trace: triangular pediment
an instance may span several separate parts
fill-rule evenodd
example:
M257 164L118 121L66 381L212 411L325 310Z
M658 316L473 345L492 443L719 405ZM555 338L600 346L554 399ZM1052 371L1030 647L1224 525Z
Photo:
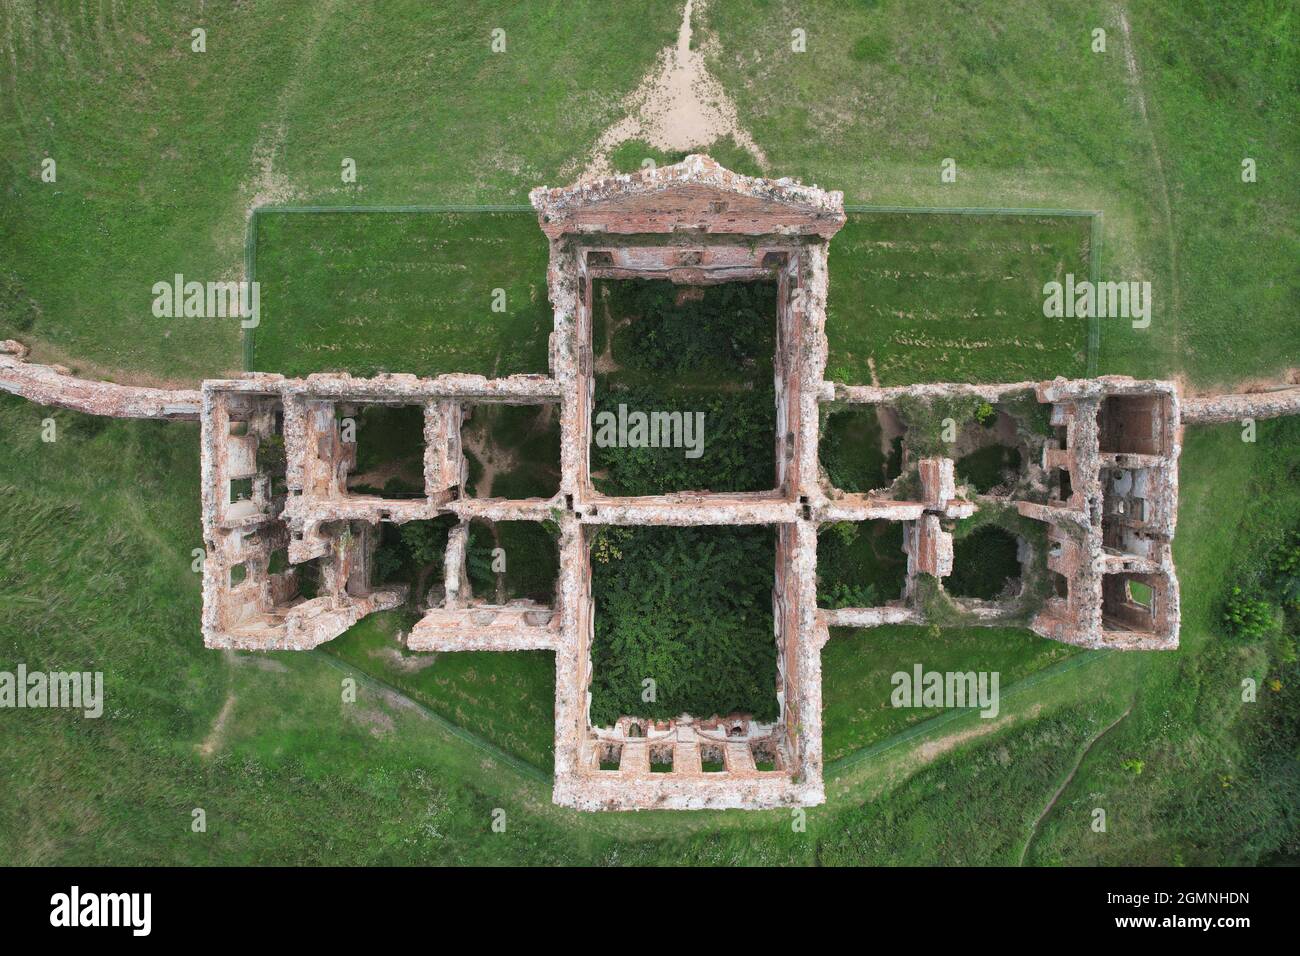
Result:
M758 235L771 234L816 234L828 239L844 222L842 194L805 186L788 179L772 180L750 177L725 169L707 156L691 156L680 163L557 189L538 188L530 195L544 232L553 237L567 233L607 233L626 234L692 231L720 234Z

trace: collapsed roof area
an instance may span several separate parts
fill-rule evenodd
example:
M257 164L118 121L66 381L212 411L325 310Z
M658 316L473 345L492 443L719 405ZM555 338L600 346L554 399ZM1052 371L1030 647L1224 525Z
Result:
M375 584L374 560L382 526L450 517L440 590L406 640L411 651L547 649L556 653L554 801L579 809L756 808L822 803L821 653L831 627L958 619L974 625L1021 619L1043 637L1087 647L1170 650L1178 644L1179 592L1172 556L1181 425L1189 417L1219 421L1257 407L1263 415L1297 412L1300 394L1201 402L1188 416L1173 383L1116 377L984 385L950 384L887 388L826 381L827 244L845 220L841 193L737 175L701 155L678 164L562 189L537 189L530 196L550 245L549 292L554 311L548 375L483 377L318 374L295 380L264 373L204 382L200 393L136 389L75 379L58 370L25 363L17 342L0 346L0 387L42 403L122 417L200 418L205 543L203 637L208 648L303 650L334 639L367 614L405 603L407 587ZM595 490L590 467L594 382L592 282L611 278L665 279L683 286L761 280L776 284L774 485L769 491L616 497ZM772 595L779 718L764 724L743 713L688 715L665 721L627 713L607 727L590 721L593 623L591 540L610 525L768 526L776 532ZM1045 423L1016 476L991 493L960 483L952 456L916 453L889 487L867 492L837 489L819 460L820 422L829 408L879 408L971 398L999 408L1016 398L1040 408ZM560 420L559 489L548 498L476 497L468 493L462 428L471 408L487 404L553 406ZM901 594L864 607L818 608L818 531L839 522L891 522L902 528L907 580ZM465 562L471 520L545 522L556 531L559 574L551 604L473 594ZM977 600L945 594L943 583L954 571L954 533L979 513L1003 515L1041 533L1020 551L1050 585L1032 605L1022 593ZM365 406L417 407L423 422L423 490L412 496L388 497L355 488L356 446L346 435L347 419Z

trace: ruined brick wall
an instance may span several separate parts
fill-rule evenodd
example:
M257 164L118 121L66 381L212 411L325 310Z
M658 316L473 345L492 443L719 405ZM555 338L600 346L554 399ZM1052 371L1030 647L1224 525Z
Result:
M821 651L832 628L926 623L923 581L940 595L953 566L953 525L994 504L1044 526L1047 553L1040 558L1055 585L1030 625L1044 637L1088 647L1167 649L1178 646L1179 596L1172 555L1182 423L1300 413L1300 390L1182 400L1173 384L1120 377L981 385L955 383L881 387L825 380L828 242L844 221L842 195L783 180L750 179L695 155L676 165L562 189L538 189L531 196L551 248L547 278L554 319L549 342L550 374L491 379L470 375L312 375L300 380L259 373L204 383L201 392L130 388L76 379L57 368L26 364L18 343L0 343L0 388L44 404L118 417L199 418L201 425L203 531L205 543L203 634L208 647L302 650L332 639L365 615L406 601L404 588L373 586L370 571L381 524L454 516L439 597L406 638L413 651L546 649L555 652L555 802L584 809L768 807L822 802ZM770 491L740 494L693 492L636 498L601 496L591 484L588 462L594 381L591 323L592 282L600 278L652 277L689 284L768 279L778 283L776 482ZM604 524L677 525L761 524L776 527L777 549L773 598L780 718L764 725L744 715L684 715L666 722L625 714L609 728L590 724L591 646L594 628L589 539ZM961 497L951 457L915 461L911 497L848 493L831 485L818 460L819 419L824 403L868 405L974 397L995 404L1030 390L1050 411L1055 433L1031 464L1037 493L1011 498ZM468 403L558 404L561 430L561 487L550 499L475 499L464 494L466 464L460 437ZM876 607L817 609L817 533L825 523L889 520L903 525L908 580L903 594ZM499 606L472 594L465 569L469 521L552 521L559 527L559 574L552 606L521 600ZM339 435L339 410L372 403L418 405L424 413L424 496L396 500L348 491L356 450ZM1004 621L1007 609L986 601L955 606L975 625ZM320 585L314 597L301 593L307 566L316 566ZM671 773L651 773L651 762L668 760ZM704 762L723 764L719 773L704 773Z
M76 378L60 366L47 366L25 362L28 348L13 340L0 341L0 390L16 395L39 405L63 408L86 414L117 418L136 418L178 420L195 420L199 414L200 398L198 390L177 390L127 386Z
M1182 398L1182 417L1184 422L1201 424L1239 422L1246 418L1265 419L1300 414L1300 386L1291 386L1262 392L1188 397Z

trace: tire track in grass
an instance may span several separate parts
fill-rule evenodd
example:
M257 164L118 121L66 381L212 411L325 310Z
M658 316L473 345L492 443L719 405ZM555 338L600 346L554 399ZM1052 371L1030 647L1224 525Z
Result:
M1118 16L1124 40L1124 54L1126 67L1135 95L1141 119L1150 140L1152 156L1159 184L1169 246L1170 290L1171 308L1169 314L1176 342L1178 338L1180 310L1180 293L1178 273L1178 245L1174 227L1174 216L1165 169L1165 165L1155 130L1149 117L1142 72L1138 63L1125 7L1121 4L1118 9Z
M1017 864L1023 866L1030 846L1036 837L1040 826L1073 780L1084 760L1098 742L1131 713L1134 705L1131 701L1124 712L1092 738L1082 750L1071 769L1035 821L1023 846Z

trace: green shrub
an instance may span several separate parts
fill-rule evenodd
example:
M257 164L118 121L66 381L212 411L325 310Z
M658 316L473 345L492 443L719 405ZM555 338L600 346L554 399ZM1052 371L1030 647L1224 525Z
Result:
M1250 639L1262 637L1271 632L1276 625L1276 610L1273 604L1264 598L1248 594L1239 586L1234 586L1229 593L1222 621L1230 634L1239 638Z
M993 525L984 525L954 543L953 573L945 580L945 591L954 596L988 600L997 598L1003 591L1009 579L1019 577L1021 569L1018 557L1018 543L1015 536L1003 529Z
M819 594L818 606L829 609L850 608L868 608L878 606L874 587L869 584L850 584L841 580L831 584L827 591Z
M1293 612L1300 612L1300 531L1293 532L1284 543L1270 558L1270 573L1279 598L1286 609Z
M602 529L592 542L592 588L595 601L594 638L592 649L591 719L597 726L608 726L623 715L665 718L747 712L764 721L776 718L776 660L771 593L775 576L775 545L771 529L759 527L641 527ZM644 679L655 681L655 700L643 701Z

